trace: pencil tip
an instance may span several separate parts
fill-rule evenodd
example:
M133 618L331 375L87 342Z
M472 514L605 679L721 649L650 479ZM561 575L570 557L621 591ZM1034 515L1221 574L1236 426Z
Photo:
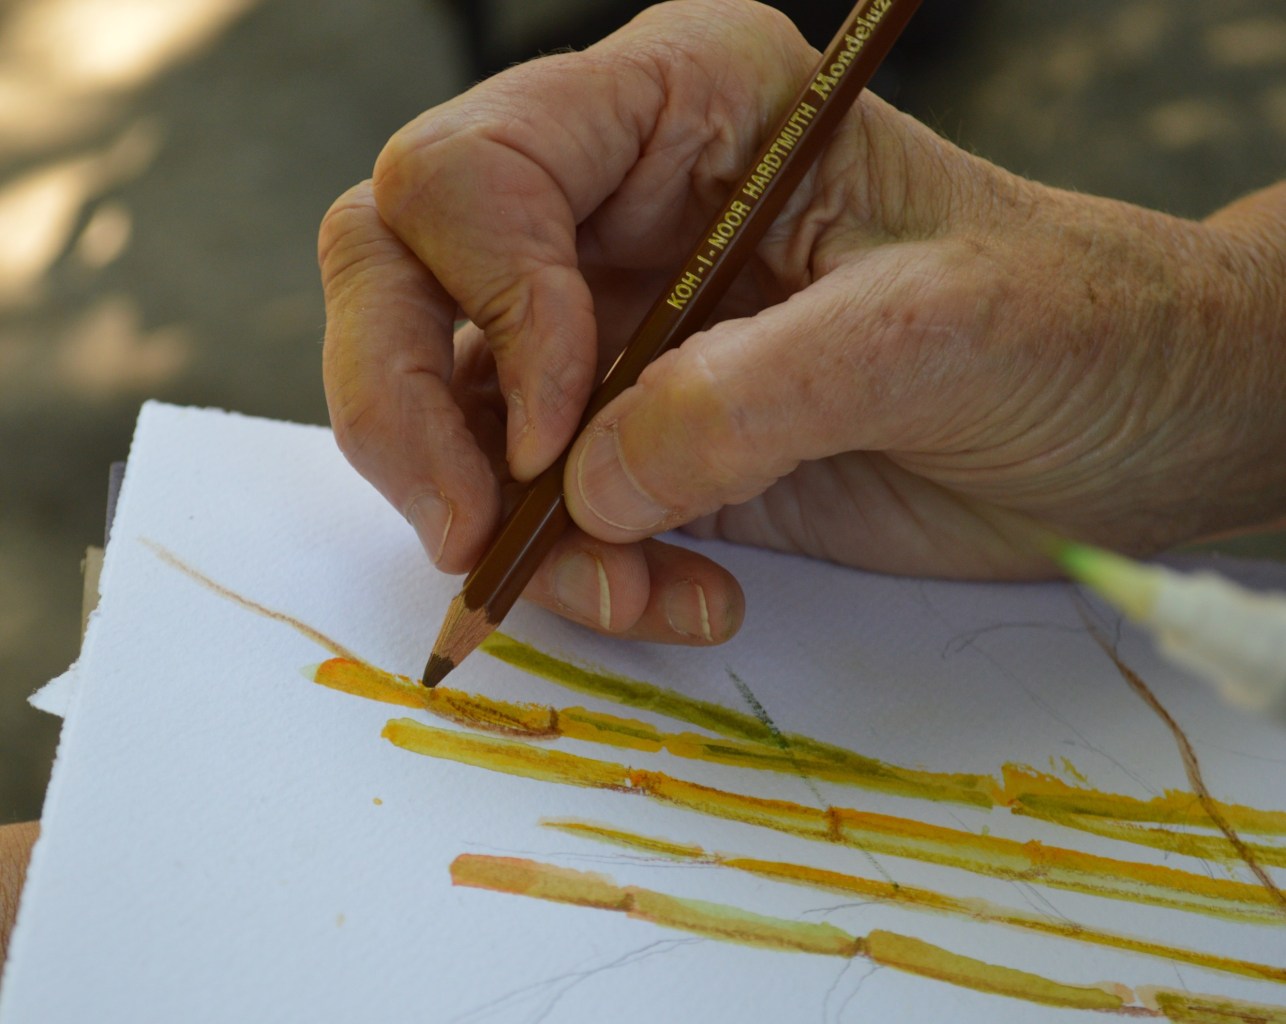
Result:
M431 688L435 687L455 668L455 664L447 658L436 653L432 653L427 663L422 680L424 686Z
M462 663L467 656L482 643L494 629L494 624L487 619L485 609L469 609L462 593L451 602L440 632L426 666L422 681L426 687L432 688Z

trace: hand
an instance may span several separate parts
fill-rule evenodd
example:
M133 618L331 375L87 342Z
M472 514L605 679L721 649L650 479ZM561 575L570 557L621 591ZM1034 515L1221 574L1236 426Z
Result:
M1032 184L960 151L871 95L863 96L772 230L710 327L661 359L590 425L572 450L564 486L578 530L560 542L527 596L593 627L650 639L717 643L738 628L743 603L734 579L703 557L645 538L673 527L882 571L957 577L1028 577L1049 571L1028 541L1033 523L1141 554L1212 529L1258 521L1286 504L1279 444L1286 434L1281 344L1284 225L1282 189L1203 224ZM344 453L416 527L426 551L443 570L466 571L498 525L504 486L538 474L570 441L593 383L678 266L817 57L781 15L750 3L709 0L654 7L595 48L518 67L423 115L392 138L367 182L338 199L321 228L320 257L329 310L324 369L332 422Z
M6 958L10 934L14 923L32 848L39 833L39 822L26 822L0 826L0 969Z

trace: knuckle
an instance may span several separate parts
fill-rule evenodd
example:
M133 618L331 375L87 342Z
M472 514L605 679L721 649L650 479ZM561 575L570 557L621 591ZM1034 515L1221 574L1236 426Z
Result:
M690 488L694 480L699 480L702 488L724 497L741 493L745 488L747 475L753 475L754 445L748 414L735 400L735 389L718 373L705 352L700 348L682 353L670 378L670 393L665 404L675 426L674 439L682 448L673 464L686 466L685 479L675 483Z
M499 364L503 366L518 349L520 340L528 334L533 324L533 307L529 282L521 276L515 276L512 270L505 268L505 272L497 275L493 280L480 284L476 291L479 297L470 309L471 320L483 331L488 346Z
M436 115L437 111L427 111L393 134L377 156L371 177L371 190L377 207L383 212L400 208L405 202L409 193L423 189L425 176L430 173L434 163L433 157L444 139L450 135L449 123Z
M364 220L365 199L369 199L369 187L364 183L348 190L333 202L323 216L319 227L317 253L319 266L325 270L334 253L343 247L346 241Z
M369 204L351 191L335 202L323 217L318 235L318 261L323 289L327 295L332 295L347 286L372 265L382 265L397 257L395 242L379 233L377 216Z
M511 161L503 159L497 148L526 158L562 126L558 120L533 116L532 96L541 93L540 77L549 71L536 66L559 62L559 57L548 57L504 71L452 101L425 112L394 133L377 156L370 183L376 207L390 224L397 224L402 213L418 196L464 198L476 203L479 195L496 196L522 184L512 180ZM422 207L447 206L451 203L417 204L416 216L425 213Z
M374 207L394 233L430 237L461 215L460 205L477 207L481 196L494 196L496 165L504 163L487 151L493 138L510 119L484 96L469 94L426 112L394 133L377 156L370 181Z

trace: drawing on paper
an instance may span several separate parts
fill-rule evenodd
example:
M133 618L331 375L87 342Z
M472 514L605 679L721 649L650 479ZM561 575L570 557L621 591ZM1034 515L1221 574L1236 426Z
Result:
M1005 764L994 775L938 772L892 764L808 736L781 732L751 698L752 714L694 698L648 683L566 662L499 633L484 642L482 653L569 690L616 706L620 714L583 707L517 703L441 687L428 691L415 680L373 667L302 622L232 592L153 544L157 556L220 595L302 632L333 655L311 672L315 683L364 699L415 709L452 725L446 729L406 716L388 721L382 736L404 750L511 776L605 791L858 852L895 856L964 872L1264 927L1267 950L1286 946L1286 902L1269 869L1286 867L1286 811L1221 802L1208 792L1190 744L1144 683L1103 644L1124 679L1174 731L1192 788L1143 799L1098 791L1072 770L1073 783L1027 765ZM621 882L611 876L521 857L461 852L451 864L452 884L613 913L703 938L782 951L865 961L928 979L1042 1005L1199 1024L1286 1024L1286 1005L1261 1005L1162 985L1070 984L947 949L908 934L876 929L858 936L828 923L785 919L742 907L691 899ZM539 820L535 824L647 859L751 875L758 879L1025 931L1072 943L1121 950L1152 959L1158 968L1177 965L1286 985L1286 963L1270 955L1262 962L1225 956L1180 941L1158 942L990 902L799 863L777 861L632 832L619 824L565 819ZM1018 840L831 804L816 806L753 795L754 778L765 771L941 804L956 804L1041 820L1067 836L1066 846ZM1078 832L1245 870L1254 881L1082 851L1074 841ZM745 772L747 793L683 779L683 765L715 764ZM630 767L630 751L664 755L677 765L673 772ZM612 751L602 759L559 749L558 740L580 740ZM670 731L628 713L642 711L676 724Z

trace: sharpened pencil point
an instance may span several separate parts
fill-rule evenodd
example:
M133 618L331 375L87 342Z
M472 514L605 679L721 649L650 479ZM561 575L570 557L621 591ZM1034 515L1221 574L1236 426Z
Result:
M428 688L436 687L456 666L451 660L436 653L432 653L426 665L422 680L423 685Z
M451 602L441 630L426 666L422 681L427 688L433 688L450 672L461 665L465 658L482 643L495 628L495 624L488 620L484 609L469 609L463 593Z

